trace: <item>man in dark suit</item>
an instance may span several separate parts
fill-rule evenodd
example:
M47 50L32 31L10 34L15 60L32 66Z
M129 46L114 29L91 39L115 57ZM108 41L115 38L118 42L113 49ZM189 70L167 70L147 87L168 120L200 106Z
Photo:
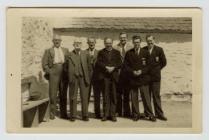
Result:
M117 103L116 112L117 112L119 116L130 117L130 113L129 96L129 87L128 87L126 82L127 82L126 72L124 71L123 66L119 71L120 76L119 77L119 81L117 87ZM124 60L124 59L126 52L133 48L129 43L127 43L128 36L127 35L125 32L123 32L119 34L119 36L120 42L116 45L115 49L119 51L120 52L122 63Z
M104 41L105 48L101 50L98 54L98 56L96 66L97 64L100 70L99 77L99 79L103 80L103 89L104 87L103 96L103 103L104 115L102 119L102 121L106 121L108 119L113 120L111 121L115 122L117 121L116 116L116 102L117 104L116 97L116 85L118 81L119 75L118 71L122 64L122 62L120 56L120 52L116 50L112 47L113 41L111 38L105 38Z
M149 51L150 57L150 76L151 78L149 86L150 90L150 94L153 98L154 107L155 113L155 117L161 120L162 120L166 121L167 119L164 115L161 105L160 91L161 71L166 65L167 63L166 58L164 52L162 48L155 45L154 42L154 38L152 35L148 35L146 36L147 46L144 48Z
M80 90L81 107L82 113L82 119L85 121L89 121L88 114L88 92L90 81L89 77L88 58L86 52L81 50L81 46L82 44L80 40L75 40L73 46L74 46L74 50L71 52L70 53L68 63L69 86L70 86L69 94L70 102L70 119L71 121L75 121L77 114L77 101L78 87Z
M95 47L96 42L95 38L91 38L93 37L87 39L87 43L89 47L88 48L86 51L86 52L88 56L89 72L90 81L89 92L89 99L90 101L91 91L92 87L93 88L94 102L94 106L95 116L98 120L99 119L101 118L100 107L100 100L102 91L101 80L98 79L98 73L99 73L98 69L95 64L97 59L98 51Z
M149 92L149 87L148 85L149 81L149 77L148 73L149 69L149 54L147 50L140 48L141 38L140 36L133 36L133 40L134 48L128 51L126 54L124 62L124 66L126 70L127 74L129 78L129 83L131 90L132 111L133 120L136 121L140 118L139 106L138 93L139 89L140 91L144 108L144 113L147 118L152 121L156 121L156 119L154 117L151 104Z
M42 59L42 66L45 73L45 77L48 81L49 79L49 87L50 107L50 117L51 119L55 119L56 107L57 94L59 90L60 104L60 112L61 118L67 118L67 90L68 86L67 65L67 58L69 54L69 52L67 48L60 47L61 45L61 37L58 35L54 35L53 40L53 44L54 44L52 48L45 50L44 55Z

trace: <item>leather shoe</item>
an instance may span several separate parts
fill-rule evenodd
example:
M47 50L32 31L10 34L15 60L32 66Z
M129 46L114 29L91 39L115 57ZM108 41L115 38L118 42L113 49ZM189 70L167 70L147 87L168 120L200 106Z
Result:
M164 116L156 116L156 118L163 121L167 121L167 118Z
M83 119L81 120L85 121L89 121L89 118L87 117L83 117Z
M73 122L75 121L75 117L70 118L70 121Z
M149 116L151 117L148 117L150 121L155 122L156 122L156 118L153 116Z
M126 118L130 118L132 116L129 114L124 114L125 119Z
M97 119L101 119L101 116L100 115L96 115L95 118Z
M111 121L116 122L117 122L117 121L116 117L111 117Z
M61 116L60 118L64 119L68 119L68 116L66 115Z
M133 119L133 121L138 121L139 119L139 117L138 116L134 116Z
M144 113L140 113L142 114L139 114L138 118L141 119L145 119L146 117Z
M50 119L53 120L55 119L55 116L54 115L50 115Z
M107 121L107 119L108 118L104 117L100 120L103 121Z

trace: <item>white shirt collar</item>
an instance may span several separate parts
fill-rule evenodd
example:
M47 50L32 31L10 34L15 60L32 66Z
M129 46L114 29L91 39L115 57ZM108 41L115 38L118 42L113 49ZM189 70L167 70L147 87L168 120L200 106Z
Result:
M61 47L56 48L58 47L54 47L55 56L54 60L54 64L59 63L64 63L64 55L62 50ZM57 56L60 55L59 57Z

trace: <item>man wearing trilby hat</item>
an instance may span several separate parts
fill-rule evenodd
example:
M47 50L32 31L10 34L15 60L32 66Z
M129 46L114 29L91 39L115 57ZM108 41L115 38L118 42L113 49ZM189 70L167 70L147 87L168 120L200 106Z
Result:
M55 119L56 107L56 103L58 91L59 91L60 103L60 112L61 118L67 118L67 104L66 106L67 98L68 76L67 75L67 58L69 54L69 52L67 48L65 48L61 47L61 38L59 35L55 34L53 37L53 47L49 48L50 49L45 50L44 55L42 61L42 66L45 73L45 77L49 82L49 88L50 108L50 119Z

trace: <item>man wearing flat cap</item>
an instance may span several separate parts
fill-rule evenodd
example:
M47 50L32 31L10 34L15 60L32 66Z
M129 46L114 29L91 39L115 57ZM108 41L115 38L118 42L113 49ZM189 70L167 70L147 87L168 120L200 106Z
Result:
M60 103L60 112L61 118L67 118L67 104L66 106L67 98L67 91L68 83L67 68L68 70L67 62L67 58L69 54L69 52L67 48L65 48L61 47L61 38L59 35L55 34L53 37L53 47L46 50L45 49L44 55L42 59L42 66L45 73L45 77L49 82L49 87L50 107L50 119L55 119L56 109L56 107L57 95L59 91Z

